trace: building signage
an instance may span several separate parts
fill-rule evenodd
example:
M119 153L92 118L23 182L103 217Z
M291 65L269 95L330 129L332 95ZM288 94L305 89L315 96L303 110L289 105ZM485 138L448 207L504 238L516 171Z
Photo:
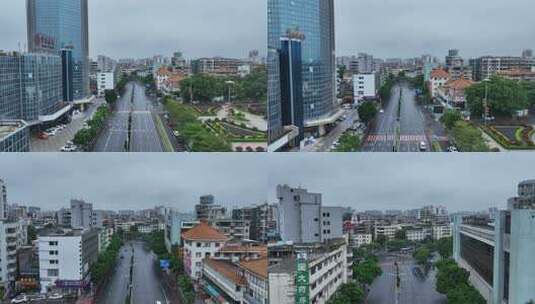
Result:
M38 33L34 35L34 43L37 49L44 50L54 50L56 46L56 43L54 38L44 34Z
M310 281L309 274L307 255L306 253L298 253L297 257L296 266L297 264L296 271L295 283L296 289L296 304L309 304L310 295L309 286Z
M162 268L164 270L168 270L170 267L170 262L171 261L167 260L162 259L161 261L160 259L160 268Z

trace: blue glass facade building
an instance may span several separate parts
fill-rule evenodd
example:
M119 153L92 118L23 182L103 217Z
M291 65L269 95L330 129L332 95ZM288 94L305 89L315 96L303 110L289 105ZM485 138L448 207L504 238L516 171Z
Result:
M64 106L62 95L62 85L61 58L57 55L42 53L28 53L22 54L16 53L0 54L0 119L21 119L26 121L32 125L39 122L41 116L46 116L54 114Z
M303 33L305 38L302 43L302 71L304 116L305 126L312 126L319 125L319 121L325 120L334 115L337 110L336 101L334 12L334 0L268 0L268 120L271 141L282 129L281 110L281 101L280 96L275 90L281 90L277 82L281 81L276 73L280 72L276 66L278 52L281 48L281 37L285 37L289 31L297 31Z
M299 142L303 139L304 131L304 117L303 94L302 71L302 48L301 50L302 40L288 37L286 38L281 38L281 46L279 60L280 65L281 115L282 125L292 125L299 128L299 136L296 141Z
M28 39L29 51L38 53L47 52L61 55L61 51L66 48L72 48L72 78L67 78L63 80L68 80L72 79L72 85L73 99L77 100L86 98L89 94L89 58L88 25L88 4L87 0L27 0L27 13ZM71 84L64 84L64 86L71 87Z

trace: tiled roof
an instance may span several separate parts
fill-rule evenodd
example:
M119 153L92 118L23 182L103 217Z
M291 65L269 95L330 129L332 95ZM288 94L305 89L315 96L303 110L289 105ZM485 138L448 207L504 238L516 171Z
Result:
M431 74L431 78L449 78L450 76L445 70L441 69L434 69Z
M201 222L186 232L182 233L182 238L186 240L205 241L228 241L229 239L225 235L209 225L209 224L205 222Z
M263 278L267 278L268 274L268 261L267 257L263 257L263 258L251 260L244 260L240 261L240 267L241 267Z
M447 87L457 90L463 90L473 85L474 83L473 81L464 79L460 79L452 81L451 81L446 84Z
M245 286L246 282L245 278L241 275L240 276L239 270L237 266L227 261L218 260L210 259L205 259L204 264L220 274L233 282L238 285Z

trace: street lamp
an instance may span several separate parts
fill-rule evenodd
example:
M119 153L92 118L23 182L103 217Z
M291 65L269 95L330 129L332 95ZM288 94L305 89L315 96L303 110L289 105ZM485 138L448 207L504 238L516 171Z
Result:
M235 83L234 81L228 80L229 81L225 81L225 84L229 85L228 86L228 101L230 104L231 100L231 85L234 85Z

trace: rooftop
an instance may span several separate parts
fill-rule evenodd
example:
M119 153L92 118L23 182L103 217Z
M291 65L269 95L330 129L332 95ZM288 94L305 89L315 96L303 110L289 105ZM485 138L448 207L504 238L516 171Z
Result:
M0 120L0 140L1 140L10 135L21 129L25 128L27 126L26 122L25 122L21 120Z
M182 233L182 238L186 240L205 241L227 241L230 239L222 233L205 222L201 222L186 232Z
M230 280L237 285L242 285L242 286L246 285L246 281L244 277L239 273L239 268L235 265L228 261L209 259L204 260L205 265L211 268L226 278Z
M449 78L450 75L445 70L441 69L434 69L431 73L431 78Z
M268 261L267 257L262 257L264 258L249 260L244 260L240 261L239 266L263 278L267 278L268 274Z

